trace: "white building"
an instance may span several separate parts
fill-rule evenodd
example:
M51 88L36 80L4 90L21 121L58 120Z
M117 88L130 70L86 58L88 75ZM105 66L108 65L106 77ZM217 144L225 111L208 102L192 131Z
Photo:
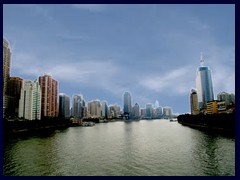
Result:
M36 79L34 82L27 80L24 82L23 88L21 90L21 94L19 102L19 117L22 118L29 120L36 120L36 119L40 120L41 118L41 98L42 96L41 92L41 88L38 81Z
M172 115L172 111L171 107L165 106L167 107L163 107L163 115L166 117L171 117Z
M234 94L230 94L225 92L222 92L217 95L217 100L219 101L223 101L227 104L225 105L228 105L233 102L235 102L235 95Z
M115 104L116 105L109 105L109 117L111 118L115 118L119 117L121 113L121 109L120 106L119 106Z

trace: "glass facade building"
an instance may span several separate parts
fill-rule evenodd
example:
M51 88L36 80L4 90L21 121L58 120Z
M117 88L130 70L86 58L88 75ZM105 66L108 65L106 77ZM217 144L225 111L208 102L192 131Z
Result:
M132 109L131 102L131 96L129 92L125 92L123 96L123 111L125 115L126 113L129 114L131 113L131 107Z
M204 66L202 66L198 68L197 73L196 82L197 92L197 96L200 110L201 108L202 110L205 106L206 107L208 101L213 101L214 99L213 89L212 80L211 72L209 68Z

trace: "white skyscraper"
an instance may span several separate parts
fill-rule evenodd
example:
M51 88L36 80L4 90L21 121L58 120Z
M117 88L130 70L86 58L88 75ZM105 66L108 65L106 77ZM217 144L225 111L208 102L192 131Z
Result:
M24 82L23 88L21 90L21 96L19 102L19 117L22 118L29 120L36 120L36 119L40 120L41 118L41 88L37 80L34 81L34 82L27 80Z

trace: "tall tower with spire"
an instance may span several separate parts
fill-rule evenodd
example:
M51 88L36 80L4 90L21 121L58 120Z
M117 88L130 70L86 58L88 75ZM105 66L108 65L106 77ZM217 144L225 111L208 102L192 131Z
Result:
M205 108L208 101L210 101L214 100L213 88L212 81L211 71L208 67L204 65L204 60L203 55L201 52L200 62L201 66L198 68L197 73L196 82L197 92L199 107L201 109Z

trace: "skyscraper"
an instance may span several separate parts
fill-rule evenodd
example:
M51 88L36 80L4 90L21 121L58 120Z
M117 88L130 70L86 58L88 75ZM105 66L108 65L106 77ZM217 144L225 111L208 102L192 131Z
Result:
M99 118L101 115L101 105L99 100L96 100L88 102L88 107L89 115L90 117Z
M42 116L47 117L57 117L58 115L58 104L57 106L58 98L58 82L52 78L52 76L48 74L44 74L44 75L39 77L39 81L42 91L41 112Z
M106 101L102 101L101 110L101 117L103 117L107 118L108 116L108 109L107 102Z
M125 92L123 96L123 113L126 114L130 114L131 112L131 106L132 108L131 103L131 96L129 92Z
M132 109L132 116L134 119L138 119L140 116L140 108L138 104L139 103L135 103L135 104Z
M209 68L205 66L204 65L204 60L202 54L201 57L201 61L200 59L201 65L202 66L198 68L197 73L196 82L197 92L199 107L200 110L207 107L206 106L207 102L210 101L214 100L213 88L212 81L211 72Z
M19 105L19 101L21 93L21 91L23 84L23 79L22 79L18 77L10 77L8 83L7 93L8 97L8 106L6 110L5 110L7 115L13 117L15 116L16 118L18 115Z
M7 106L8 99L6 94L7 92L7 88L8 82L10 75L10 69L11 55L11 51L9 45L9 44L5 38L3 38L3 111L5 114L5 109L8 105Z
M58 113L59 111L59 117L67 118L70 117L70 97L65 94L61 93L60 95L59 93L59 108Z
M151 119L153 116L153 108L151 103L147 103L149 104L146 104L146 118L147 118Z
M157 99L155 102L155 107L153 107L157 109L159 107L159 103Z
M72 102L72 116L76 117L74 118L79 118L79 119L84 117L84 111L85 103L83 99L83 96L79 94L80 95L73 95Z
M163 107L163 113L164 117L167 117L168 118L172 116L172 108L167 106L165 107Z
M197 115L199 111L198 110L198 106L197 91L193 89L192 88L190 95L190 102L191 114L196 115Z
M19 102L19 112L18 116L21 118L23 118L29 120L36 120L36 119L40 120L41 118L41 88L37 80L34 81L34 82L27 80L24 82L23 88L21 90L21 94Z

